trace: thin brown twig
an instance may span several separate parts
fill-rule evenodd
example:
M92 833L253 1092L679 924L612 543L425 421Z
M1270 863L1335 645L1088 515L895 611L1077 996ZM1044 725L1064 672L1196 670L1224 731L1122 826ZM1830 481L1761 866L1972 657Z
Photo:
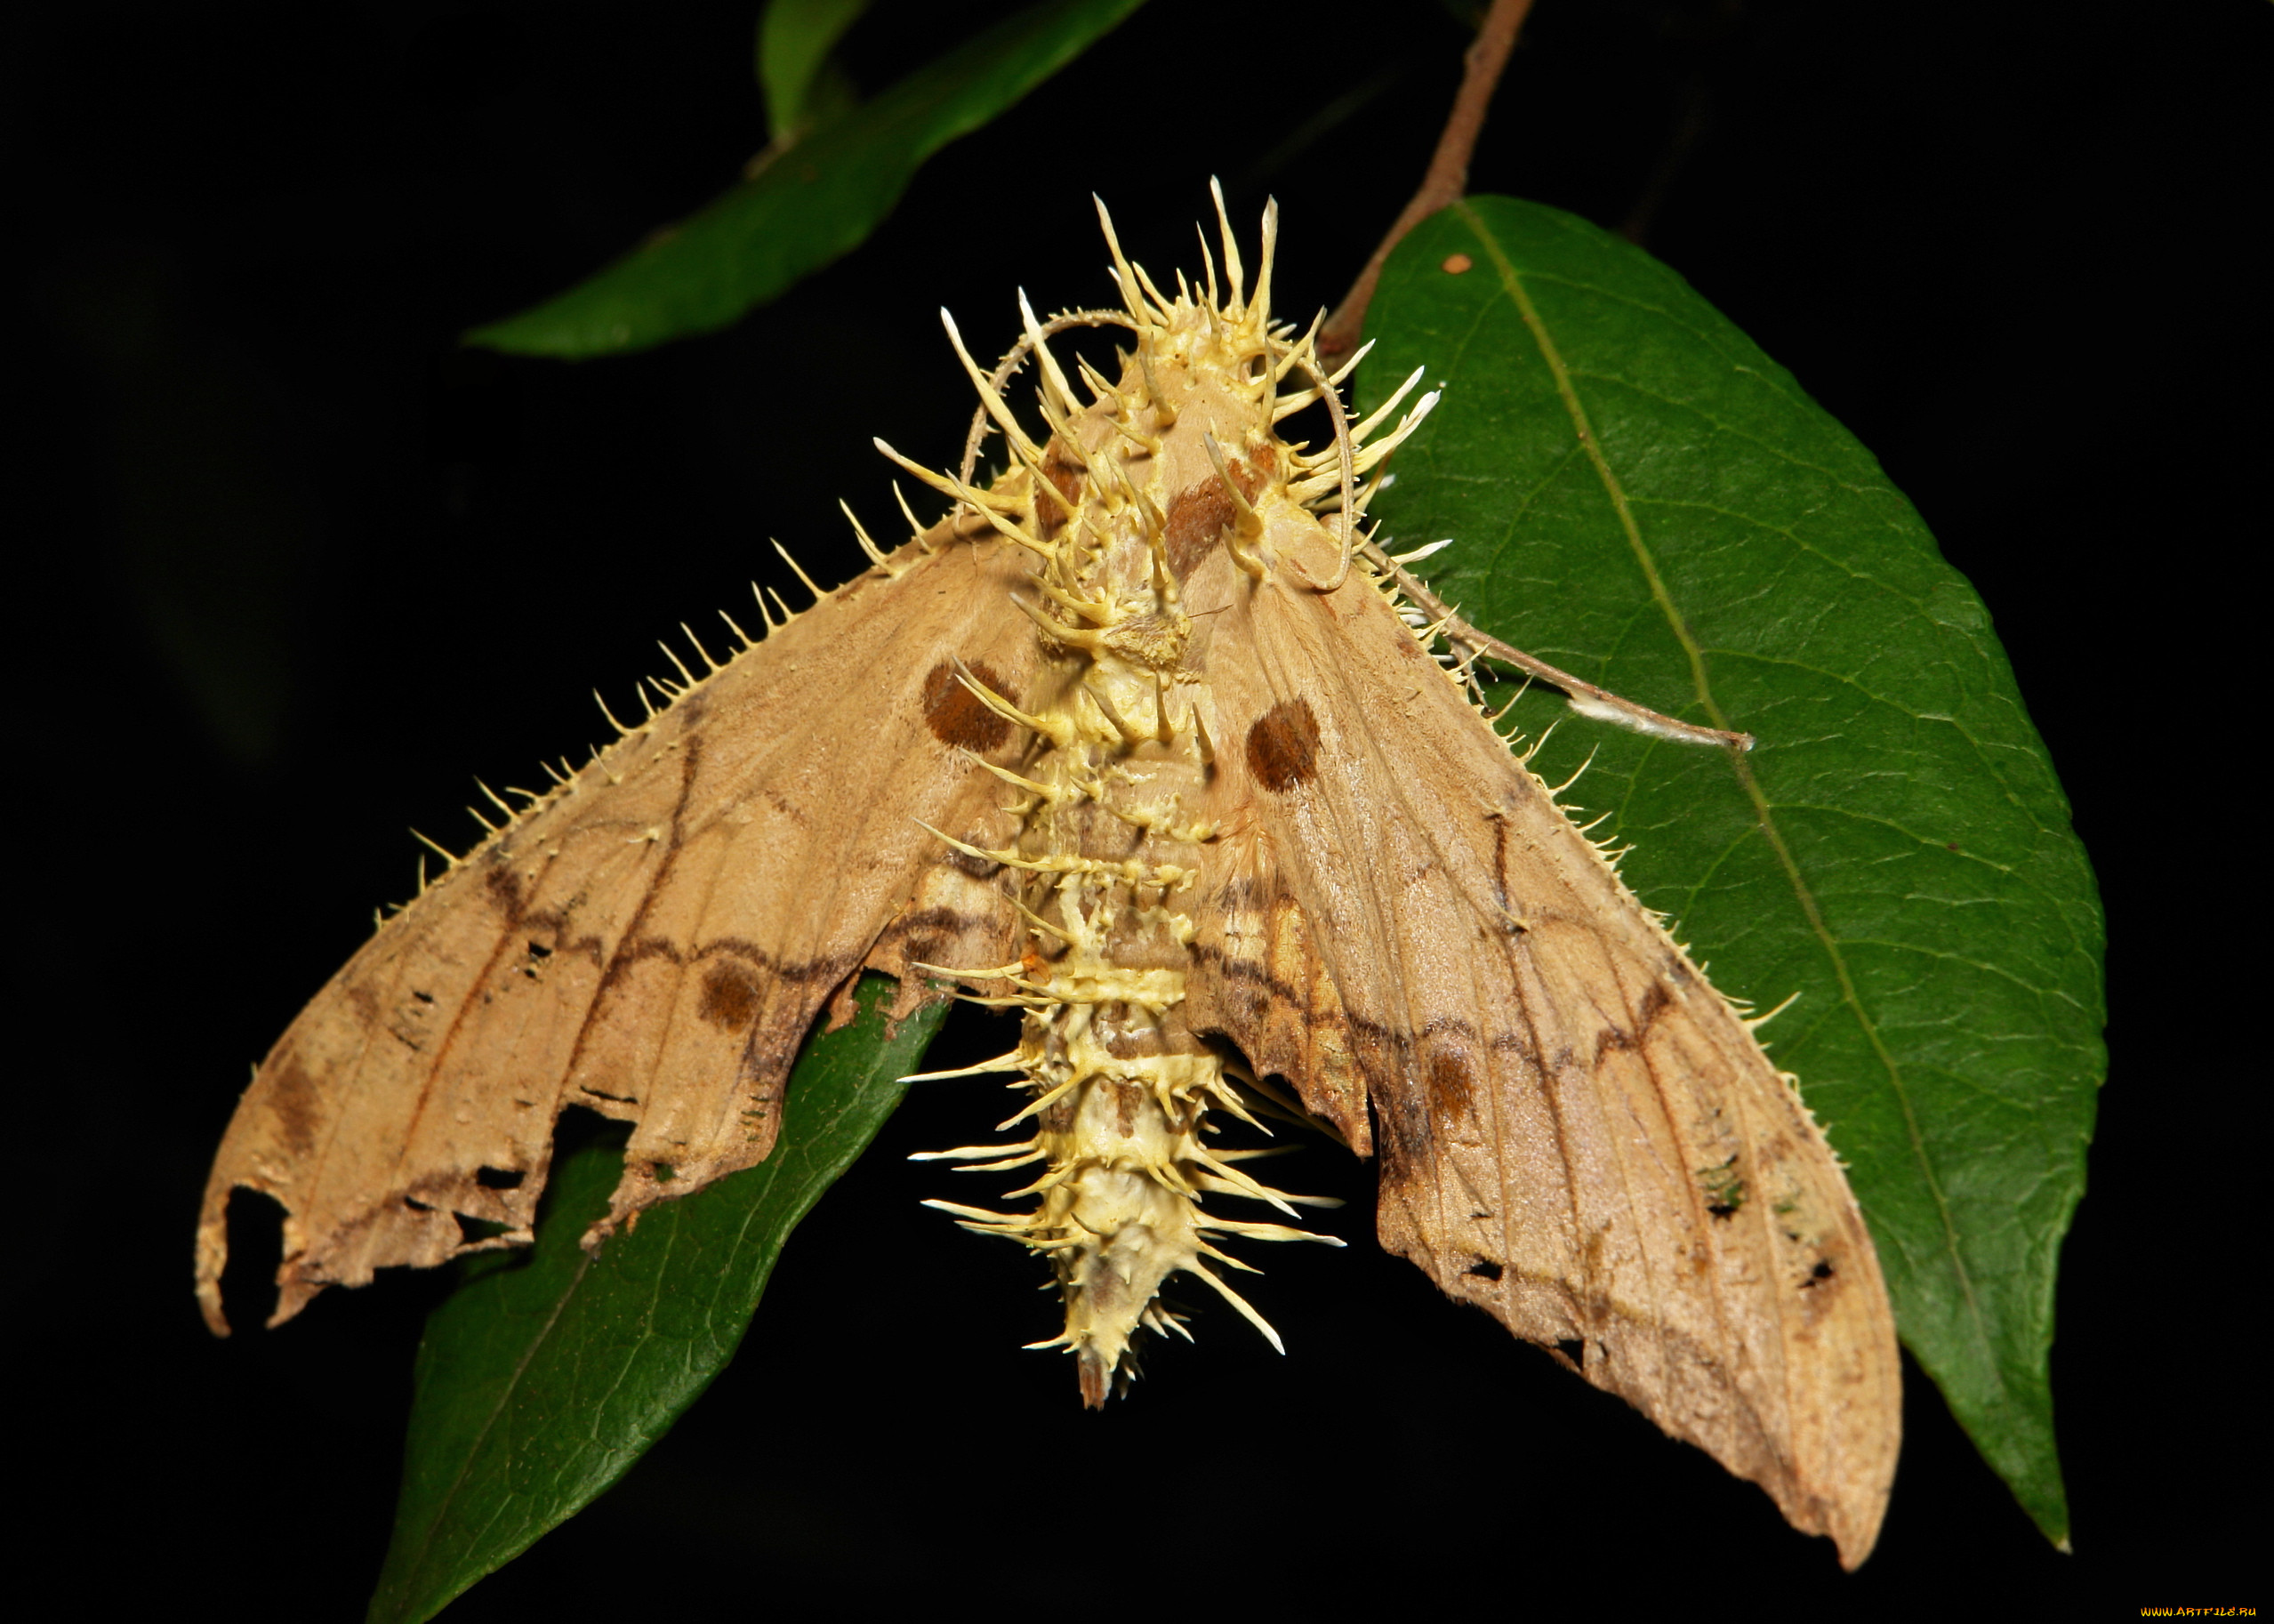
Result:
M1378 246L1320 334L1316 346L1322 357L1337 361L1357 347L1368 306L1386 259L1403 237L1422 220L1458 200L1466 191L1469 164L1494 92L1533 0L1496 0L1465 55L1465 76L1421 185Z
M1674 719L1570 674L1473 626L1369 538L1362 542L1362 550L1372 564L1390 575L1401 591L1421 609L1448 641L1509 665L1563 690L1575 711L1594 720L1603 720L1652 736L1676 742L1716 746L1741 752L1751 751L1756 741L1750 734L1708 728Z

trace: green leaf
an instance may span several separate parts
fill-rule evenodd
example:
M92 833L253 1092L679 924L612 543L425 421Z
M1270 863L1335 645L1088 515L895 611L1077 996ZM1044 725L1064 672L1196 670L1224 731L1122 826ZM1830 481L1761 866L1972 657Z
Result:
M888 1033L881 1012L893 984L873 977L862 988L862 1015L851 1026L812 1038L790 1077L782 1136L769 1160L685 1199L653 1209L591 1258L578 1244L587 1226L604 1213L622 1166L621 1144L587 1146L555 1168L534 1248L475 1259L456 1290L431 1314L417 1360L414 1401L395 1532L368 1616L376 1624L423 1620L589 1503L655 1443L734 1355L788 1234L868 1144L905 1091L897 1079L912 1068L947 1007L936 1003Z
M1570 720L1535 765L1552 784L1595 754L1576 798L1634 848L1622 872L1646 904L1670 913L1723 990L1769 1007L1798 996L1763 1034L1828 1129L1874 1231L1905 1340L1984 1454L2050 1539L2068 1529L2046 1372L2058 1247L2079 1194L2103 1059L2101 909L2068 807L1982 605L1868 454L1764 354L1662 264L1572 216L1512 198L1474 197L1424 222L1388 261L1368 324L1380 340L1362 385L1375 402L1417 365L1447 392L1372 510L1398 550L1450 536L1432 583L1482 626L1539 656L1657 710L1758 736L1746 759ZM1531 693L1517 712L1533 735L1556 715L1554 695Z
M828 83L823 76L829 55L846 30L867 11L871 0L769 0L759 27L756 53L757 76L767 100L769 133L775 143L786 143L825 110L816 92Z
M859 245L892 209L919 166L943 146L995 118L1136 10L1143 0L1054 0L1009 18L902 81L871 102L822 125L749 179L579 285L533 309L467 334L465 342L513 353L575 358L626 353L725 326Z

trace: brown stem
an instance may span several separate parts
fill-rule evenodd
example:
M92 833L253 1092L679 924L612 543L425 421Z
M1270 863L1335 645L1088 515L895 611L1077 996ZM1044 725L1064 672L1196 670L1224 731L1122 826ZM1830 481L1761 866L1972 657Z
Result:
M1533 0L1496 0L1465 56L1465 76L1421 185L1376 249L1320 334L1317 350L1325 359L1338 360L1356 348L1370 302L1386 257L1416 223L1461 198L1466 189L1469 164L1495 89Z

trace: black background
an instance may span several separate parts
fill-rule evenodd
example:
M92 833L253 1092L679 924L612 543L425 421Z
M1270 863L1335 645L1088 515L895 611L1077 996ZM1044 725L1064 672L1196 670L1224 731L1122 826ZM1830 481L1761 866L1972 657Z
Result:
M1045 307L1107 296L1087 194L1105 192L1137 258L1186 264L1211 172L1248 222L1269 191L1284 213L1282 309L1331 304L1420 174L1458 73L1459 27L1423 3L1359 12L1161 0L1000 123L936 158L866 246L728 334L606 364L519 363L454 348L455 333L550 293L720 189L764 139L746 4L617 4L53 8L18 20L12 102L32 121L14 168L26 284L15 580L16 1163L11 1287L18 1470L37 1498L8 1589L103 1616L355 1617L384 1550L414 1343L436 1278L328 1294L285 1331L209 1340L189 1294L189 1234L205 1167L251 1064L414 875L408 824L464 844L469 774L506 783L599 736L589 695L661 665L654 639L784 576L764 538L777 535L827 582L853 570L837 497L896 535L873 433L935 464L954 455L968 398L933 314L948 303L981 353L1008 342L1021 284ZM997 1107L989 1081L924 1088L793 1241L740 1361L621 1487L454 1609L454 1620L585 1617L615 1606L820 1618L1258 1606L1312 1617L1756 1609L2066 1618L2257 1601L2262 1232L2235 1192L2265 1065L2235 1059L2263 973L2246 938L2260 838L2230 765L2262 754L2262 703L2226 668L2261 518L2263 256L2266 6L1541 2L1478 151L1472 182L1632 225L1872 447L1989 602L2106 888L2113 1061L2086 1198L2065 1250L2053 1371L2077 1554L2047 1548L1913 1371L1905 1458L1879 1554L1852 1578L1749 1490L1364 1244L1370 1172L1322 1146L1287 1166L1290 1187L1346 1194L1350 1251L1284 1248L1252 1294L1289 1339L1283 1361L1220 1309L1102 1417L1081 1414L1064 1360L1016 1350L1056 1327L1027 1260L916 1207L946 1176L904 1154L978 1137ZM855 76L872 90L974 28L980 10L886 3L848 42ZM262 1295L258 1268L232 1270L241 1327Z

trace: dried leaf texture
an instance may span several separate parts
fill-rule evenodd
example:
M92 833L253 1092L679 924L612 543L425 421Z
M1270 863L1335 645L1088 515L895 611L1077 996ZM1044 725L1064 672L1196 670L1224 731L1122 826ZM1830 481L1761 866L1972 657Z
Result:
M1033 680L1034 637L1003 605L1028 563L992 534L944 527L904 550L894 574L872 570L701 679L664 687L676 699L476 849L386 923L285 1032L241 1102L210 1175L197 1240L197 1291L212 1328L226 1332L220 1298L229 1194L240 1186L270 1194L286 1210L277 1324L328 1284L365 1284L379 1266L437 1264L470 1249L528 1242L558 1112L579 1104L635 1124L605 1231L641 1209L764 1159L775 1139L787 1069L818 1012L868 961L899 974L909 957L1002 958L1015 919L992 876L939 845L914 819L984 840L1003 833L995 792L964 752L1000 748L1012 733L952 679L958 658L1017 693ZM459 1217L506 1226L503 1234L470 1242ZM912 1008L920 982L907 977L901 1006Z

